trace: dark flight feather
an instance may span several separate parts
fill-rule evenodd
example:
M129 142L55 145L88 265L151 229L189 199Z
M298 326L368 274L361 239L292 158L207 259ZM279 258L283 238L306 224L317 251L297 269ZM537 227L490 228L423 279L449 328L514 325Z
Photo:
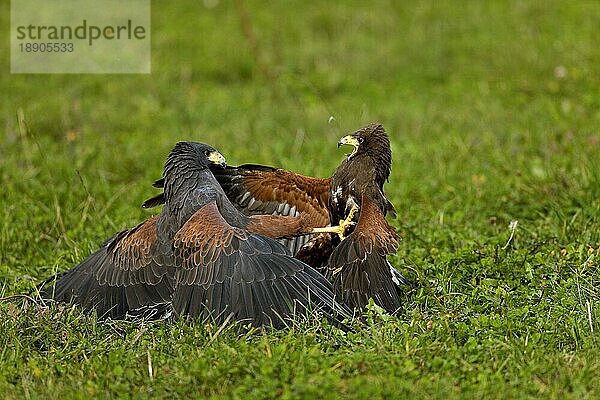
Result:
M151 253L157 247L156 236L151 233L155 230L156 217L153 217L132 230L122 232L105 243L105 245L75 267L57 276L55 281L45 285L41 292L43 298L49 298L62 302L75 302L88 311L95 311L100 318L122 319L128 314L136 315L147 314L160 318L171 312L171 294L173 290L173 271L167 266L158 264Z

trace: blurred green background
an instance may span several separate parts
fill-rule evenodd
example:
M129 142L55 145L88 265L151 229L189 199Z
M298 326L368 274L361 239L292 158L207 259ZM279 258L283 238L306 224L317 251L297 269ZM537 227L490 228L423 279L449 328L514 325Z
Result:
M0 137L0 274L3 296L26 292L44 277L77 263L115 232L135 224L152 213L138 206L156 191L149 184L160 175L164 158L177 140L196 140L213 144L233 165L248 162L274 165L317 176L329 176L344 155L335 146L339 137L372 121L380 121L392 137L393 173L385 190L398 211L398 219L391 221L404 239L394 264L421 287L406 294L406 310L397 321L376 315L364 332L349 338L302 332L241 336L229 330L215 340L200 327L169 326L108 328L76 313L41 314L11 301L1 301L0 386L6 397L83 396L115 397L123 393L141 396L325 397L337 393L346 397L417 395L439 397L457 396L594 398L599 395L600 363L598 345L600 302L597 260L600 255L600 3L596 1L355 1L333 2L190 1L152 3L152 73L148 75L10 75L9 51L0 52L0 111L4 129ZM156 378L151 382L145 369L146 352L155 354ZM9 27L9 1L0 2L0 26ZM22 110L28 134L20 133L17 111ZM508 225L513 219L519 222L512 238ZM7 47L7 28L1 31Z

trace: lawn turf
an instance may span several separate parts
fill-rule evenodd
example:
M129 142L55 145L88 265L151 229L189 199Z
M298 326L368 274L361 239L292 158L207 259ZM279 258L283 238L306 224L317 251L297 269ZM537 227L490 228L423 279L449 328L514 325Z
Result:
M600 397L600 270L600 49L598 42L600 3L593 1L474 1L462 2L414 1L335 2L181 1L176 4L152 3L152 75L10 75L8 51L0 52L0 110L4 131L0 137L0 296L27 293L43 278L76 264L115 232L134 225L157 210L141 210L140 203L157 192L149 184L160 175L165 156L177 140L201 140L217 147L233 165L248 162L280 166L311 175L329 176L344 155L335 145L339 137L374 120L382 122L392 139L393 169L386 192L398 211L398 218L390 221L404 240L392 262L420 287L404 294L405 309L396 320L371 309L365 326L347 336L325 325L305 324L284 332L245 331L177 322L140 325L121 322L101 323L73 308L25 308L21 299L0 300L0 397L5 398L395 398L562 398L591 399ZM9 3L0 3L0 24L9 25ZM7 28L0 33L7 46Z

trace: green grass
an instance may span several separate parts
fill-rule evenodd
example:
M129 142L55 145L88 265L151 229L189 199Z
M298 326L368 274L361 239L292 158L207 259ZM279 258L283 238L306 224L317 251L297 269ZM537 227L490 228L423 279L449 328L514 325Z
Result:
M396 320L371 311L367 326L347 335L314 323L272 333L164 322L143 326L127 323L102 323L71 308L26 309L19 299L0 301L0 397L5 398L204 398L330 398L600 398L600 269L600 51L598 45L600 3L593 1L348 2L341 4L248 1L245 6L259 45L255 51L250 47L234 5L224 1L209 9L197 0L174 4L153 3L152 75L9 75L9 51L0 52L0 110L4 131L0 139L0 296L28 292L38 281L83 259L115 231L134 225L151 213L138 206L155 192L149 184L160 175L164 157L177 140L200 140L216 146L232 164L251 162L281 166L308 174L327 177L343 157L335 145L339 137L375 119L382 122L392 137L393 169L387 191L399 214L392 222L404 240L393 264L421 286L405 295L405 310ZM22 110L30 132L21 137L16 112ZM0 23L8 27L9 2L0 3ZM512 240L509 222L519 221Z

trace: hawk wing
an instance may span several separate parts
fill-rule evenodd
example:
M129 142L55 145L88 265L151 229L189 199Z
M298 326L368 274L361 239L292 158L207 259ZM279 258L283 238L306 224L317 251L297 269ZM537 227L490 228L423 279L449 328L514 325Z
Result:
M280 169L258 165L247 164L237 167L215 168L212 172L236 207L248 215L259 214L267 214L296 216L300 213L306 213L310 215L316 228L329 225L329 212L328 208L330 185L330 179L315 178Z
M121 319L128 315L143 316L151 318L163 317L170 312L171 295L173 290L172 274L173 270L169 263L168 250L161 246L157 238L156 225L157 217L153 217L130 230L123 231L107 241L104 246L73 268L48 280L42 284L41 294L43 298L79 304L88 311L96 311L99 318Z
M314 227L323 227L330 224L329 210L328 206L330 194L331 179L314 178L289 171L260 165L246 164L236 167L221 167L211 166L211 171L223 189L230 201L234 204L236 208L246 215L266 214L296 217L303 213L304 225ZM290 251L294 255L312 236L308 234L289 239L282 239L281 241ZM142 203L144 208L149 208L164 203L164 197L162 193ZM153 186L162 187L164 182L158 179Z
M397 287L400 284L411 284L386 260L386 255L397 252L399 239L393 228L387 222L380 208L367 197L363 195L358 222L353 232L334 249L330 257L327 275L333 283L334 291L343 301L347 305L353 308L362 308L368 304L369 299L373 298L375 303L389 312L394 313L400 309L401 305Z
M173 301L175 312L204 320L211 319L220 324L229 318L249 322L255 326L268 325L279 327L295 314L301 315L320 309L331 321L338 322L344 317L350 316L349 310L335 302L330 283L314 269L288 255L283 246L274 240L230 225L219 212L217 203L213 201L200 208L175 235L173 244L176 263L179 267L176 274L176 288Z

